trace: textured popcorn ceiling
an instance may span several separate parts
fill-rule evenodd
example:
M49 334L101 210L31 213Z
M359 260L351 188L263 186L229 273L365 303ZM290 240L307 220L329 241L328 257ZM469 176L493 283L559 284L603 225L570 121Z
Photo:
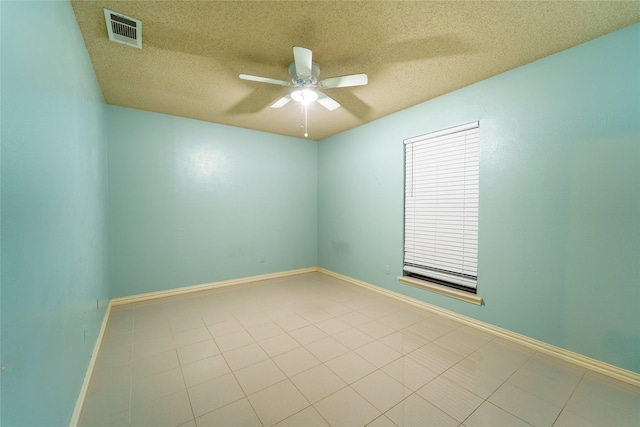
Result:
M280 109L271 109L270 105L291 89L284 87L240 80L238 74L243 73L290 81L287 67L293 59L292 46L310 48L321 69L320 78L365 72L370 77L368 86L325 90L343 107L329 112L316 102L308 108L309 138L319 140L439 96L640 21L640 2L570 1L534 2L434 1L305 1L72 1L72 5L106 102L110 104L286 135L302 137L304 117L299 103L292 102ZM143 46L142 50L109 41L104 18L103 7L140 20L143 24Z

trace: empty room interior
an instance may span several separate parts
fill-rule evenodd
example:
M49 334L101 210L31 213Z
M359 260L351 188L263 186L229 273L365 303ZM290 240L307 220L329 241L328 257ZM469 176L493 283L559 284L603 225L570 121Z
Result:
M257 1L0 1L1 261L0 425L9 426L640 426L640 1L461 2Z

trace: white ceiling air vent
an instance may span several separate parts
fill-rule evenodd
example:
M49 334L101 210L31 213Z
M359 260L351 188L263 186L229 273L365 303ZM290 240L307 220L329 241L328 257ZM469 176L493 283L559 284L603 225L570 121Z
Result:
M128 45L133 47L142 48L142 21L105 9L104 11L109 38L112 41Z

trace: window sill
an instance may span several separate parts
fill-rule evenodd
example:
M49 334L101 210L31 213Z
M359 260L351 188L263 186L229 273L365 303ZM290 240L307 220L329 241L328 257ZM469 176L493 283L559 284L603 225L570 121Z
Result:
M406 276L398 277L399 282L408 285L434 292L477 305L483 305L483 300L480 296L438 284Z

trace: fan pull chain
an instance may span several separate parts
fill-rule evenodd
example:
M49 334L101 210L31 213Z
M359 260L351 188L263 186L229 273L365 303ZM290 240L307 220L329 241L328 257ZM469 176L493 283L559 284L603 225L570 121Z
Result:
M308 116L307 112L308 112L307 104L303 104L304 114L304 136L307 137L308 137Z

